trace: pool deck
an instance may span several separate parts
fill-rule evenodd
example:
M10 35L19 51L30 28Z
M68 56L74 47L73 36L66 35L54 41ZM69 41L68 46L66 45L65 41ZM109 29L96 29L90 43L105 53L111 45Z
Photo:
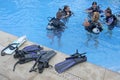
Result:
M61 74L59 74L53 69L55 68L46 68L42 74L40 74L37 72L35 72L29 73L30 68L31 68L34 63L35 62L30 62L25 64L19 65L19 63L16 67L16 71L14 72L12 71L13 67L13 66L17 60L13 58L13 55L7 55L5 56L0 56L0 80L120 80L120 73L114 72L104 68L100 67L88 62L86 62L76 65L65 72ZM0 31L0 41L1 39L0 44L0 51L6 46L12 42L13 41L17 39L17 37L10 34L6 33L2 31ZM57 55L53 57L50 61L51 66L52 65L56 65L55 64L60 62L64 60L67 55L64 54L60 52L57 52ZM25 44L20 47L20 48L24 48L23 47L31 44L35 44L29 41L28 40ZM50 48L45 47L44 46L45 50L50 50Z

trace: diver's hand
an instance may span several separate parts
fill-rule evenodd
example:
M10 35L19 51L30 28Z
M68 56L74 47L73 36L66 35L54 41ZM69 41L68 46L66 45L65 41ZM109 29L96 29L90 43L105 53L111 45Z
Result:
M69 17L70 13L68 11L67 14L65 17Z
M68 15L71 13L67 12L67 16Z

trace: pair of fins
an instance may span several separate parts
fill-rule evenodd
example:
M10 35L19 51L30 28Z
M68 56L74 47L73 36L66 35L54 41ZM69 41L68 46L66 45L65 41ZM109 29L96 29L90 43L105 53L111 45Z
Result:
M87 61L87 57L84 55L87 53L81 53L83 54L78 53L78 50L76 50L76 53L67 58L62 62L59 63L55 65L55 70L59 73L61 73L67 70L73 66L79 63L81 63Z

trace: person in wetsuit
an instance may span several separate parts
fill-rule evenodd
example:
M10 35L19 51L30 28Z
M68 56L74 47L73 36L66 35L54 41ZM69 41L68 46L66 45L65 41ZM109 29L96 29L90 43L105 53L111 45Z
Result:
M106 24L108 27L108 31L105 33L108 33L111 39L112 35L112 31L117 24L117 19L115 15L113 13L112 15L112 10L109 8L108 7L105 11L105 16L106 16L105 20Z
M95 44L95 47L97 47L99 42L98 43L98 39L100 32L102 32L103 29L101 24L100 23L99 21L98 23L99 17L99 13L98 12L94 12L92 18L92 20L86 20L83 25L85 26L85 28L87 36L86 44L88 47L88 43L92 38L95 42L94 46Z
M62 15L59 11L58 13L57 11L56 18L52 18L48 24L47 31L47 36L51 39L52 39L51 45L52 43L53 45L55 35L58 39L58 45L60 45L62 33L64 32L65 28L65 24L61 21Z

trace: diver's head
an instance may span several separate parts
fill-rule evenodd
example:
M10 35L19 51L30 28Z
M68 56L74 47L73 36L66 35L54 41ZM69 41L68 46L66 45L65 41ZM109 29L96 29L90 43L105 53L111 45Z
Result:
M65 12L70 11L70 7L67 5L65 5L63 11L67 11Z
M92 21L97 22L99 19L99 15L100 17L99 12L94 12L92 17Z
M110 10L106 10L105 13L106 16L108 17L112 15L112 11Z
M93 8L96 8L97 6L97 2L93 2L92 5Z
M111 16L112 12L112 11L109 6L105 11L105 15L107 16Z
M57 12L56 15L56 16L57 19L61 19L62 17L62 13L61 12Z

